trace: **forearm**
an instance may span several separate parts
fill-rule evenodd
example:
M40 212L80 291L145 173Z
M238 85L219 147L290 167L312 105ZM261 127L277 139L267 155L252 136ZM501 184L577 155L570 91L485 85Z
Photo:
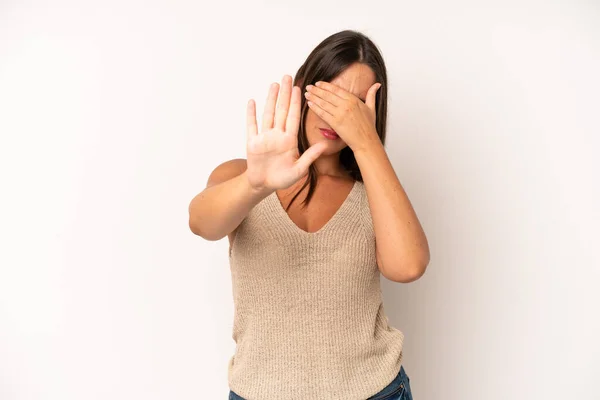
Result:
M429 249L427 239L411 203L396 174L382 144L378 142L356 152L355 157L360 168L367 194L376 236L377 248L381 262L388 275L404 279L421 275L429 261Z
M206 188L192 199L189 208L189 226L193 233L208 240L219 240L237 228L253 207L266 197L270 192L253 189L249 183L245 172L228 180Z

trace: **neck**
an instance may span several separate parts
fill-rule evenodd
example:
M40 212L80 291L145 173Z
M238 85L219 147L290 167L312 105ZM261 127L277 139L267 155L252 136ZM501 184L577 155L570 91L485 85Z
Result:
M322 155L316 160L313 163L317 171L317 175L323 175L339 177L347 177L348 173L344 170L339 160L340 152L334 154L328 155Z

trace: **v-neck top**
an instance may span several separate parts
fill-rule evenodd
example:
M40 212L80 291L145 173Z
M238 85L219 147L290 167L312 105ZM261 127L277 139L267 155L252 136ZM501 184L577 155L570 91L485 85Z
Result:
M403 332L390 325L384 310L380 282L380 274L376 260L375 236L364 183L356 181L343 203L325 225L316 232L305 232L292 221L274 191L255 206L238 227L229 255L234 309L232 337L237 345L228 365L229 388L246 400L364 400L385 388L399 373L402 361Z
M329 229L336 224L339 219L342 218L346 210L345 209L353 200L357 186L362 182L354 181L352 188L340 206L329 220L318 230L314 232L308 232L302 229L292 220L279 199L275 191L267 197L267 201L272 202L273 213L274 217L279 218L282 225L293 225L292 230L298 230L300 235L316 235Z

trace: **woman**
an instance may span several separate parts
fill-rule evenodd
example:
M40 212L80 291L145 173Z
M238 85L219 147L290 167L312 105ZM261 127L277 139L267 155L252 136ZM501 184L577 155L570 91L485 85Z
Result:
M380 285L380 274L395 282L411 282L422 276L429 261L428 243L420 224L384 150L387 104L387 81L385 65L378 49L368 37L356 31L346 30L332 35L317 46L297 72L293 84L290 75L284 76L281 85L273 83L269 91L260 133L257 126L255 104L252 98L247 105L247 159L234 159L219 165L210 175L206 189L195 197L190 204L190 230L208 240L218 240L228 235L234 306L233 338L237 349L228 364L229 400L317 400L412 399L408 377L402 365L403 332L389 325L383 306Z

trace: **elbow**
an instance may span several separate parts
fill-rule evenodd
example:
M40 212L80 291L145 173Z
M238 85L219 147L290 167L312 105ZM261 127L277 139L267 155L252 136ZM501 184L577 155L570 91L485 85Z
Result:
M413 282L421 278L425 273L427 269L429 262L429 257L425 258L427 259L417 261L410 263L404 263L401 267L393 269L391 272L381 273L389 280L399 283L408 283Z
M217 236L210 232L205 229L207 224L205 224L198 209L193 208L194 201L193 199L188 208L188 225L190 230L194 235L199 236L207 240L212 241L216 241L220 240L224 236Z
M211 224L210 218L206 218L208 212L205 208L206 206L197 203L201 198L202 192L191 201L188 207L188 225L190 230L194 235L199 236L208 241L218 241L227 235L218 232L214 232L215 228L211 230Z
M206 236L202 233L202 232L198 223L190 216L188 223L189 228L191 232L195 235L202 237Z
M223 236L214 235L202 229L202 224L197 221L197 219L192 218L190 214L189 222L188 223L190 231L195 235L199 236L206 240L211 241L217 241L223 238Z
M203 237L203 236L197 224L190 218L188 223L190 231L195 235Z

